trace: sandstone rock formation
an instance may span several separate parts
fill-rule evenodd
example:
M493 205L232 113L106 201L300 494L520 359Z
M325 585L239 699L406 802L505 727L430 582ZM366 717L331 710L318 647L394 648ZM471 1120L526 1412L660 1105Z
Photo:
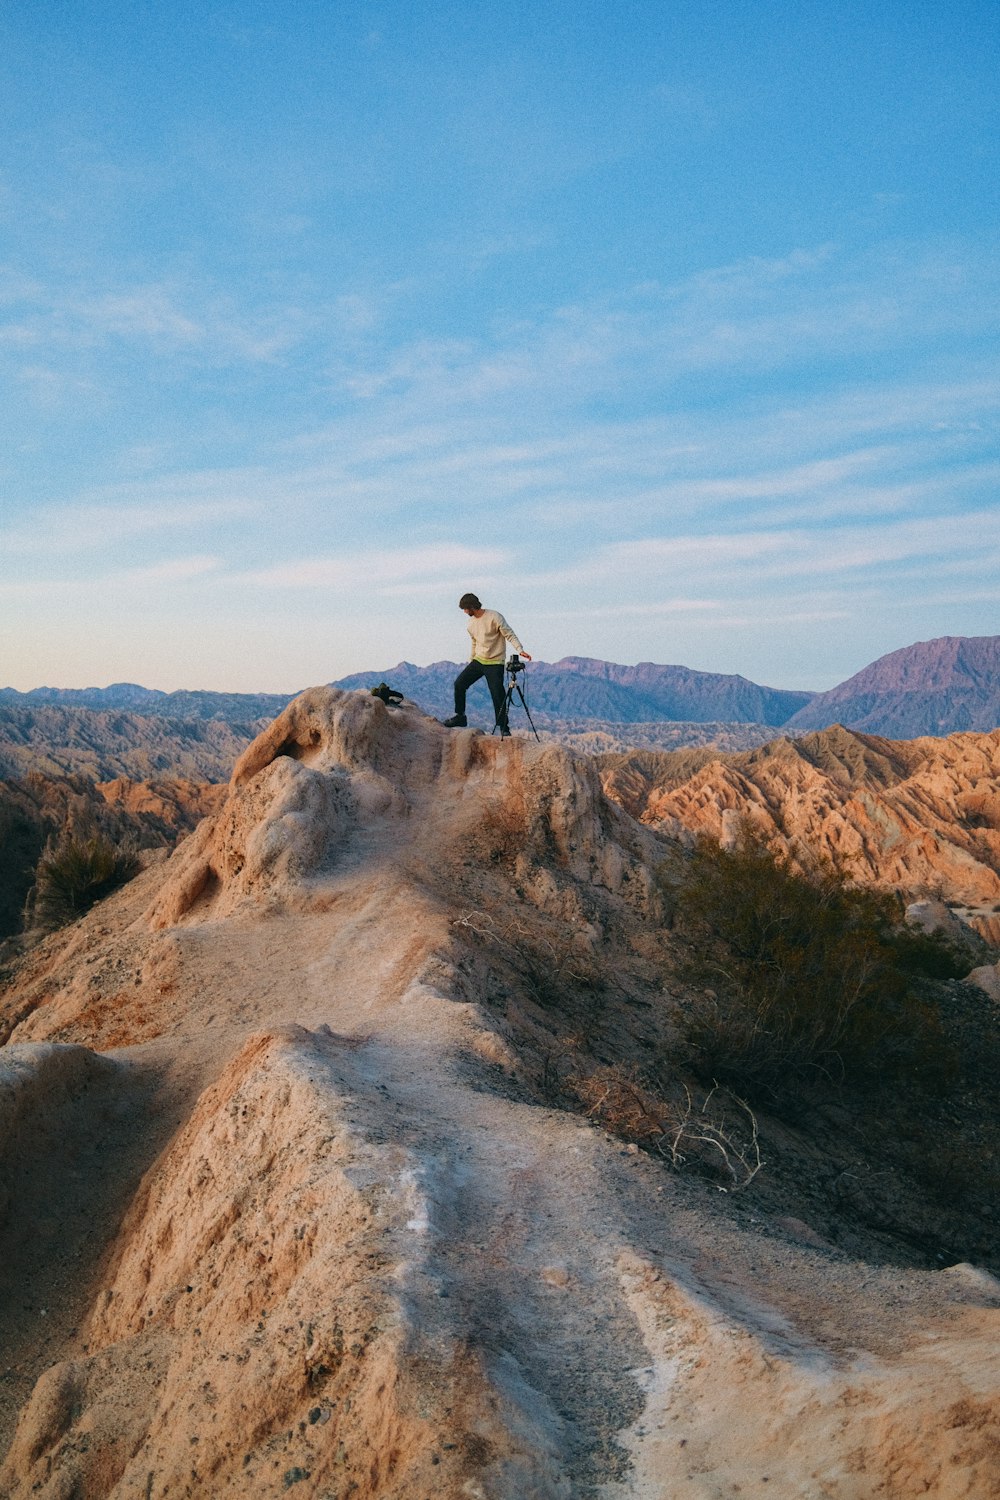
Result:
M719 755L706 750L657 755L646 752L602 759L605 792L644 824L668 833L704 833L723 842L734 839L743 818L786 854L820 855L850 880L899 890L908 900L934 895L961 909L990 942L1000 906L1000 731L893 742L837 727L794 740L780 739L757 751Z
M559 743L577 754L599 754L641 749L665 750L709 746L724 751L746 750L771 742L774 736L773 727L752 723L713 721L657 721L626 723L598 719L566 718L537 713L531 708L532 718L542 742ZM516 713L513 719L518 728L527 728L526 722Z
M234 760L271 718L241 718L230 694L166 694L170 700L217 699L231 714L198 715L194 710L206 706L197 700L186 716L165 714L141 698L138 706L116 712L90 707L67 706L23 693L12 700L0 699L0 780L41 774L82 776L94 781L118 779L149 780L172 776L215 783L227 780ZM593 715L585 701L570 703L577 715L567 718L539 707L529 689L530 712L543 740L586 753L641 747L660 748L712 745L725 750L750 749L773 739L773 727L753 722L665 720L626 723ZM447 673L439 681L433 668L412 669L398 678L392 670L380 676L401 685L426 710L446 717L451 710L451 683L458 667L446 662ZM470 723L488 729L493 726L488 694L480 700L470 701ZM379 674L355 674L359 681L370 685L380 680ZM518 706L514 717L525 730L529 727ZM262 698L252 697L246 708L257 708ZM420 676L431 674L430 687Z
M369 695L317 688L299 697L240 757L224 804L163 862L29 955L0 1002L0 1262L17 1273L0 1308L0 1428L11 1443L0 1481L7 1500L313 1495L455 1500L701 1500L708 1495L885 1497L989 1495L997 1490L1000 1283L972 1265L941 1271L839 1245L786 1208L777 1216L683 1177L543 1097L555 1026L578 1029L580 1066L628 1059L654 1044L669 954L654 874L666 841L603 797L595 766L552 746L445 730L411 708L389 709ZM33 1265L25 1227L38 1220L47 1253ZM65 1189L66 1245L56 1208ZM73 1217L90 1193L89 1223Z
M1000 964L991 964L977 967L971 971L968 977L970 982L976 985L994 1000L1000 1002Z

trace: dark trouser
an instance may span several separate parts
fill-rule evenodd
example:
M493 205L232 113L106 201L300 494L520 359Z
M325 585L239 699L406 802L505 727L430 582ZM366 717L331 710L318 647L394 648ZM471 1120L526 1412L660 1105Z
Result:
M454 682L455 715L464 715L466 710L466 695L468 688L482 677L486 678L494 706L496 722L502 730L507 726L504 680L504 664L499 662L489 665L473 660L462 671Z

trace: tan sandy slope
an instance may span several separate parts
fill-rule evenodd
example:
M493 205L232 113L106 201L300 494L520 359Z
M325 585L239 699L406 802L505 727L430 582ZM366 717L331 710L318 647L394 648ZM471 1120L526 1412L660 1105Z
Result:
M734 1213L726 1195L676 1176L572 1115L539 1106L522 1069L524 1037L543 1037L546 981L613 969L626 1008L655 993L660 955L653 870L663 851L659 837L603 798L595 769L558 748L444 730L412 709L389 710L368 695L316 689L298 698L238 762L228 801L166 860L33 954L0 1004L0 1333L3 1415L11 1445L0 1486L7 1497L344 1496L703 1500L713 1497L986 1497L1000 1493L999 1283L966 1265L935 1273L862 1262L810 1241L807 1231ZM481 947L499 934L518 949L518 964L483 968ZM529 939L551 972L524 967Z

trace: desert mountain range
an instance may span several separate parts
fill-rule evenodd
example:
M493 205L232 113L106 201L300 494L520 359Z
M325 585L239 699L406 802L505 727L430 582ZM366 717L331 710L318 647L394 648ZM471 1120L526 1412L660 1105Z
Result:
M818 729L833 723L896 739L945 734L963 730L992 730L1000 725L1000 636L983 637L944 637L892 652L833 689L815 696L786 722L789 730Z
M741 677L699 672L687 668L644 663L629 667L588 658L568 657L554 663L533 662L524 681L533 717L565 719L571 718L635 724L662 721L715 721L749 723L773 727L783 724L796 710L810 702L812 694L764 688ZM460 665L447 661L420 668L403 661L387 671L384 678L430 711L445 717L453 711L452 685ZM360 673L338 680L337 687L352 688L367 686L373 674Z
M102 711L54 706L10 707L0 702L0 775L5 781L29 775L78 775L96 781L126 777L138 781L167 776L209 782L226 782L236 759L253 737L271 720L267 718L254 721L146 716L124 711Z
M685 937L663 905L661 870L684 870L684 844L666 831L690 779L649 759L574 757L562 746L444 729L411 704L391 710L368 694L320 687L298 697L240 755L221 805L186 839L80 920L25 952L0 995L0 1436L9 1446L0 1481L6 1500L330 1495L387 1500L703 1500L746 1496L966 1500L1000 1494L1000 1290L994 1169L999 1111L995 1013L982 991L956 983L927 988L952 1069L899 1129L909 1084L847 1092L819 1079L797 1113L757 1111L690 1075L677 1037L691 999L682 961ZM997 736L964 736L940 759L872 741L809 741L783 788L736 757L709 756L700 767L742 793L790 837L794 799L816 808L835 785L862 802L861 762L906 838L922 790L939 811L949 796L988 833ZM655 1087L675 1111L670 1130L648 1131Z
M105 688L66 689L42 687L23 692L8 688L0 689L0 707L86 709L109 713L128 713L147 717L186 721L219 720L238 725L253 726L261 720L270 721L291 701L293 694L248 694L185 690L166 692L129 683L117 683Z
M775 727L796 733L839 723L865 732L900 738L1000 728L1000 637L946 637L893 651L834 689L820 694L763 687L742 677L647 663L629 666L572 656L551 664L535 661L525 679L532 715L541 725L572 734L615 725L643 726L642 743L655 745L654 724L741 724L752 728L756 744L764 742ZM0 688L0 712L48 707L116 711L176 720L223 720L248 737L287 705L292 695L162 692L127 683L100 689L35 689L26 693ZM370 688L384 679L435 716L445 717L452 712L451 685L460 665L443 661L421 668L405 661L390 667L352 674L332 684L344 688ZM488 728L480 702L469 700L474 721ZM704 743L704 735L693 734L690 743Z

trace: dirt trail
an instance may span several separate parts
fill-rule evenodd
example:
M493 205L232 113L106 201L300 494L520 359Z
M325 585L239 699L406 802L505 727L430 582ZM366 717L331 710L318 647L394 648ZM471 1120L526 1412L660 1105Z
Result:
M8 1300L7 1336L21 1370L9 1387L7 1417L29 1395L0 1483L0 1494L69 1497L281 1495L488 1498L488 1500L713 1500L766 1494L782 1500L1000 1495L1000 1284L970 1269L936 1274L854 1261L756 1218L752 1207L672 1174L583 1119L540 1106L517 1063L508 1028L478 986L480 970L455 942L457 898L479 908L489 888L476 885L478 867L505 858L505 829L519 826L525 788L542 788L544 869L520 856L496 889L526 892L543 918L555 911L591 947L603 930L640 932L648 835L602 807L593 787L560 751L485 743L471 733L452 737L355 694L306 695L248 753L226 810L72 933L48 940L7 1004L22 1016L0 1058L21 1068L27 1107L3 1183L11 1202L0 1243L25 1297ZM86 1255L78 1233L52 1232L35 1264L25 1226L43 1225L54 1194L68 1217L90 1210ZM40 1042L91 1081L54 1098L46 1082ZM27 1311L45 1294L55 1332L43 1347ZM488 824L499 856L475 843ZM76 1155L59 1154L59 1137L73 1138Z

